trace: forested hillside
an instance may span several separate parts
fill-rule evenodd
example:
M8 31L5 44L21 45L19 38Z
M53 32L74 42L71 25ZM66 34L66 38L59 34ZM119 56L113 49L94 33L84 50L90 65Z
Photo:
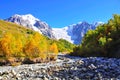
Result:
M120 15L115 14L115 16L114 14L112 19L111 19L106 23L102 25L100 25L94 30L90 30L88 31L83 39L82 44L75 48L74 49L72 55L77 55L86 57L87 56L96 56L111 57L120 57Z
M62 51L62 52L66 51L70 51L73 49L68 46L66 48L63 44L61 45L60 43L64 43L64 41L60 41L52 40L41 34L30 29L24 28L26 27L21 26L8 22L0 20L0 62L2 65L2 62L7 62L5 61L11 62L18 61L18 62L22 60L29 61L31 61L31 59L35 59L37 58L39 59L33 62L39 62L47 60L53 60L57 57L58 51ZM69 44L73 46L73 44L68 43L69 46ZM59 50L58 48L59 46Z

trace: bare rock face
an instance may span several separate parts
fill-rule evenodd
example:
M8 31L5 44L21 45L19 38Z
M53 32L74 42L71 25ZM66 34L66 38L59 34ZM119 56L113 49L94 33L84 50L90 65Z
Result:
M50 26L46 23L42 21L41 21L30 14L24 15L20 15L16 14L11 17L7 19L4 20L7 21L15 23L26 27L34 30L39 32L40 33L41 33L46 36L50 38L55 38L52 32L52 28L50 28Z
M52 32L52 28L48 26L49 25L43 22L37 21L36 22L34 25L35 26L40 30L42 34L47 36L51 38L55 38Z

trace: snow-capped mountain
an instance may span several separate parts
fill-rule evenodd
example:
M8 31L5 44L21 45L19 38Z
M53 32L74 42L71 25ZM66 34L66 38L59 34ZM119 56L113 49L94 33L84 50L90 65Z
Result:
M36 18L30 14L24 15L20 15L16 14L11 17L7 19L4 20L15 23L29 28L39 32L39 33L43 33L42 34L49 37L50 38L55 38L52 32L52 28L50 28L50 26L46 23Z
M72 43L76 44L80 44L82 40L83 37L87 31L91 29L92 30L94 30L96 27L97 26L100 24L102 24L102 22L96 22L92 24L90 24L86 22L79 22L78 24L74 24L63 28L53 28L53 32L56 38L59 39L61 38L66 40Z
M16 14L11 17L7 19L4 20L15 23L29 28L39 32L40 33L44 35L50 37L48 38L57 39L61 39L61 38L66 40L72 43L76 44L80 44L82 40L83 37L87 31L91 29L92 30L96 28L96 26L100 25L98 24L103 24L103 22L96 22L92 24L90 24L86 22L80 22L76 24L71 25L61 28L52 28L46 23L36 18L30 14L24 15L20 15Z

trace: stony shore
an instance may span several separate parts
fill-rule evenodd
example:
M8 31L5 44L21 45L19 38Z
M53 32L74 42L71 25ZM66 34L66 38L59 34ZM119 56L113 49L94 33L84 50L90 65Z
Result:
M113 58L91 57L85 58L75 57L67 55L59 55L57 60L47 63L32 64L28 64L16 66L0 66L0 80L78 80L82 79L97 80L110 80L108 79L119 80L120 78L120 59Z

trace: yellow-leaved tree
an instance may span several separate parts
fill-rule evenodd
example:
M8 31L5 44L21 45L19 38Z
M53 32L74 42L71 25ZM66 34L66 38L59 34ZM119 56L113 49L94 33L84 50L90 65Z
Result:
M14 38L11 33L5 33L1 39L0 42L0 56L9 57L12 55L13 51L13 48L12 50L13 46L12 43L14 39Z
M13 53L14 57L21 57L25 56L23 52L24 43L23 40L25 41L25 37L21 36L23 35L17 34L19 36L15 37L15 39L13 43L14 47L13 45L14 49L14 55Z
M45 37L42 36L44 35L42 35L37 32L36 32L33 37L33 39L34 39L36 43L39 48L40 54L39 52L39 57L43 58L41 59L46 59L47 55L47 42Z
M46 45L47 46L45 41L46 41L43 37L42 35L37 32L33 35L31 36L30 37L26 45L25 46L24 51L26 54L26 56L30 57L34 57L32 58L37 57L46 58L45 51L46 53L46 47L47 49Z
M38 56L40 52L39 47L36 41L32 38L27 42L27 44L25 46L24 51L27 57L37 57Z
M52 54L53 52L56 56L58 53L58 49L56 43L52 43L50 46L50 49L49 49Z

